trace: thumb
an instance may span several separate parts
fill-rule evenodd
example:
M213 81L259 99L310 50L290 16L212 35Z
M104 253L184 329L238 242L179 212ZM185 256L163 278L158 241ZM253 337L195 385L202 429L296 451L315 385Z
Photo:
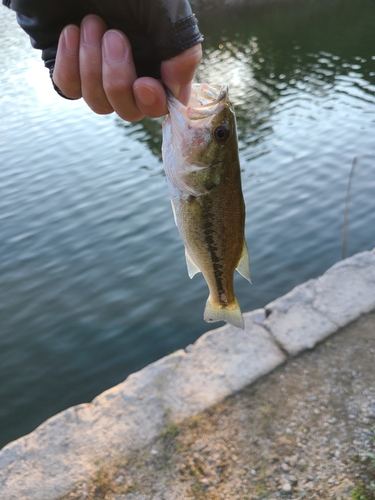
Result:
M176 98L180 100L183 104L187 105L190 95L191 87L191 83L194 77L198 65L202 57L202 49L201 44L197 44L174 57L161 63L161 76L163 82Z

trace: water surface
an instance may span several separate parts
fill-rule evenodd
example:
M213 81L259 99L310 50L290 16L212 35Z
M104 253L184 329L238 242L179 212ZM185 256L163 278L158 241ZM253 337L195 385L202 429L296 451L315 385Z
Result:
M137 124L127 124L114 115L97 117L80 102L65 101L54 94L38 53L29 47L28 39L16 25L13 14L3 7L0 28L0 446L34 429L45 419L71 405L87 401L145 365L196 340L204 332L219 325L207 325L202 318L208 289L201 275L188 280L183 248L173 221L161 159L161 120L144 120ZM246 233L251 259L253 286L236 276L237 297L244 311L261 307L305 280L316 277L341 258L344 205L349 174L354 157L359 158L351 190L347 255L375 247L375 51L374 47L375 3L369 0L270 3L263 7L227 10L222 16L215 14L215 24L201 16L200 26L205 35L205 55L196 80L228 84L237 114L244 193L247 209Z

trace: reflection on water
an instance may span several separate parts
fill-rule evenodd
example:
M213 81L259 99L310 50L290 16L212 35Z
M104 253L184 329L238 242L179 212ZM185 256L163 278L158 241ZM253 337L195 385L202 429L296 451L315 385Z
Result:
M67 102L54 95L37 53L29 47L27 38L15 26L12 13L2 10L0 29L0 309L0 445L32 430L47 417L69 406L86 401L148 363L191 342L211 327L201 319L208 291L201 275L190 281L185 268L183 247L173 223L161 160L161 120L146 120L136 124L125 123L114 116L96 117L80 102ZM247 209L247 237L252 263L252 287L236 277L236 288L243 311L260 307L305 280L319 275L340 258L343 212L347 182L354 155L359 160L352 186L348 254L375 247L375 139L375 54L373 50L374 3L369 0L316 1L267 4L263 7L226 10L222 16L215 14L215 22L202 16L199 24L205 35L205 54L197 80L228 84L237 113L244 192Z

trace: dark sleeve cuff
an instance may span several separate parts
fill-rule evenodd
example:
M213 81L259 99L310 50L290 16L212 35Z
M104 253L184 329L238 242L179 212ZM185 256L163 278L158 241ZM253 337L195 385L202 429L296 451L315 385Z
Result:
M195 15L191 14L190 16L171 24L168 30L165 31L157 28L154 31L154 39L156 43L160 60L166 60L176 56L185 50L203 41L203 37L199 31L198 24Z

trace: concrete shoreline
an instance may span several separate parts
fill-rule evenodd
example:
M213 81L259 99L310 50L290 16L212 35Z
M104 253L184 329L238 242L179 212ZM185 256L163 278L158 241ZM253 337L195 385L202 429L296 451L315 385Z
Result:
M192 345L163 358L128 377L125 381L99 395L92 403L74 406L49 419L28 435L10 443L0 451L0 497L9 500L57 500L95 472L98 462L107 460L119 453L125 453L140 448L159 435L166 425L179 422L198 413L245 387L285 362L288 358L314 346L360 316L375 309L375 250L357 254L334 265L321 276L296 287L292 291L262 308L245 314L245 331L239 330L227 325L206 333Z

